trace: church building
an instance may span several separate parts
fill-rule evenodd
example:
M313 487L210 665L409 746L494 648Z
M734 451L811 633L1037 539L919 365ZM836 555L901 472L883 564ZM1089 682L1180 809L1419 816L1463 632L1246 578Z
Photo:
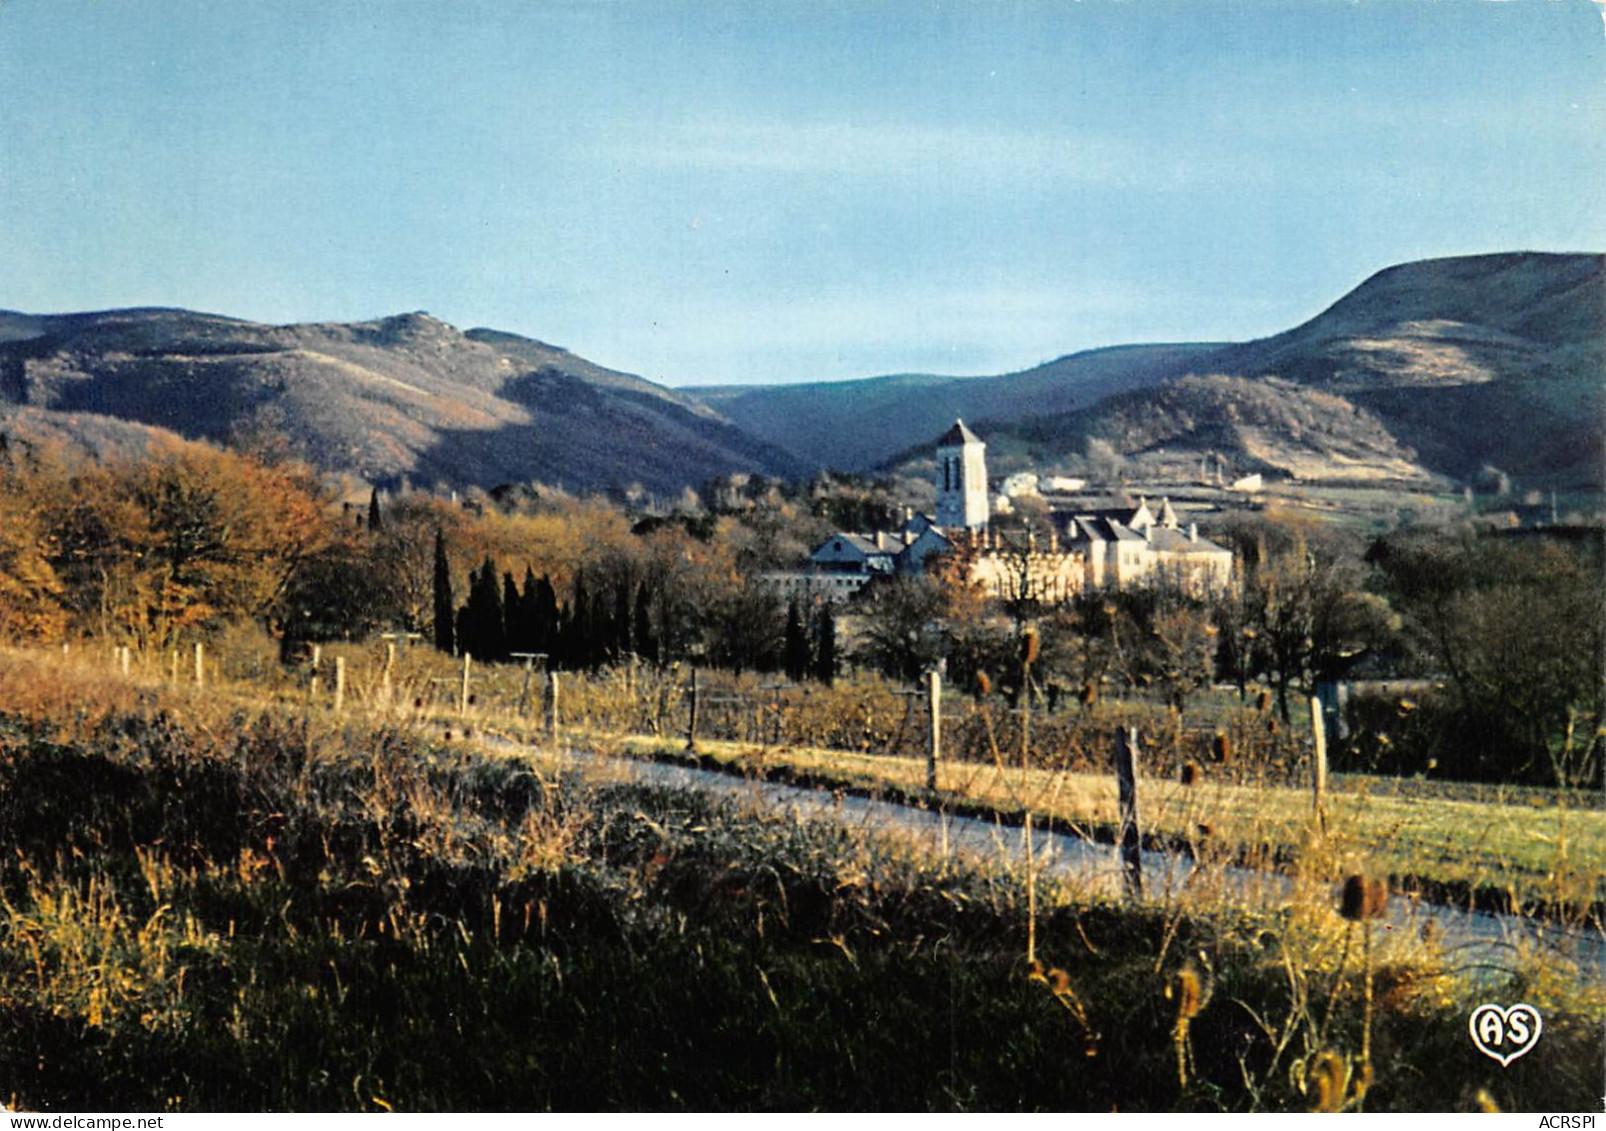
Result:
M1010 539L990 529L989 491L984 442L959 419L937 442L936 461L937 522L952 539L966 547L972 558L971 576L995 596L1008 600L1031 598L1052 604L1084 591L1166 583L1196 594L1221 591L1231 582L1232 552L1200 536L1195 523L1183 526L1169 500L1162 499L1156 511L1142 498L1136 506L1092 511L1053 511L1050 516L1054 526L1043 538L1031 533Z
M985 461L985 443L957 418L955 424L937 441L936 462L936 483L937 489L936 524L949 531L982 529L987 525L990 517L987 475Z

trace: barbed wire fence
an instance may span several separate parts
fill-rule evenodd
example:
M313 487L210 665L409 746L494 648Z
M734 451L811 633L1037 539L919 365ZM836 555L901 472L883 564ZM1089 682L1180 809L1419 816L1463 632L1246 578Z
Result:
M735 673L685 664L658 665L632 656L594 672L553 670L544 654L523 654L501 664L439 654L413 634L387 634L363 644L311 645L285 662L194 641L147 653L119 645L106 650L108 669L123 678L153 680L203 693L246 692L305 709L457 724L457 734L475 727L508 727L530 740L582 741L585 735L633 735L770 748L808 748L933 761L990 762L1021 749L1021 712L1002 695L964 693L930 673L912 688L869 674L852 674L831 684L783 679L772 673ZM1263 701L1196 719L1151 702L1064 696L1034 702L1027 759L1034 768L1113 773L1117 729L1136 729L1152 774L1207 773L1214 778L1312 782L1314 743L1303 728L1281 726ZM936 730L930 726L934 682L941 702Z

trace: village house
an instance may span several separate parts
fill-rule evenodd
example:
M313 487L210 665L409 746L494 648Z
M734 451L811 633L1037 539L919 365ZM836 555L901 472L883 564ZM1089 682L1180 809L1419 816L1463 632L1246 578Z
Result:
M788 598L806 601L818 598L833 602L847 600L875 578L901 575L917 575L924 570L927 557L952 550L953 542L938 528L933 517L909 510L905 511L905 521L898 531L867 534L836 532L813 550L804 569L765 573L764 580Z

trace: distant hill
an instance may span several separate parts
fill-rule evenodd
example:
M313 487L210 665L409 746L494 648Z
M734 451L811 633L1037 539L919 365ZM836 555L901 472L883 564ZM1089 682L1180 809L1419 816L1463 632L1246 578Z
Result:
M1207 360L1208 371L1253 376L1269 374L1340 396L1373 413L1428 469L1465 479L1487 463L1528 481L1556 485L1600 485L1606 477L1606 256L1518 253L1431 260L1394 267L1377 273L1312 320L1281 335L1222 350Z
M1220 375L1190 375L1147 390L1111 397L1092 410L1019 422L1002 430L1040 452L1085 451L1090 440L1104 441L1116 453L1141 462L1157 475L1195 474L1204 455L1220 456L1234 475L1261 472L1307 480L1386 481L1422 479L1429 474L1417 464L1415 451L1399 443L1377 416L1332 393L1307 388L1277 377L1249 378Z
M0 446L14 451L13 444L53 450L69 461L120 456L137 458L155 451L171 448L183 438L169 430L101 415L60 412L28 406L0 404Z
M1532 485L1599 486L1606 482L1606 255L1514 253L1421 261L1384 269L1299 328L1268 338L1241 344L1134 346L1076 354L1022 373L986 378L903 377L798 386L696 391L749 431L817 462L855 471L894 462L923 447L960 414L1003 452L1049 464L1084 452L1089 439L1103 440L1124 456L1184 463L1218 452L1238 468L1284 472L1302 478L1351 480L1445 475L1466 479L1488 464Z
M697 387L683 390L715 408L746 431L785 448L800 461L846 471L863 471L882 464L910 445L938 435L956 419L1001 421L1092 406L1106 396L1152 385L1189 371L1196 359L1211 352L1212 345L1128 345L1073 354L1024 371L993 377L962 377L910 374L844 381L768 386Z
M490 329L463 332L420 312L360 323L269 326L181 310L139 309L50 316L0 313L0 424L30 435L76 436L91 451L140 446L144 425L219 443L269 440L322 468L386 485L403 479L460 486L542 481L580 490L638 483L651 490L668 491L736 470L795 475L802 466L784 451L752 438L695 399L633 376L605 369L554 346Z
M1216 453L1228 467L1331 480L1471 477L1490 465L1529 487L1598 487L1606 483L1606 255L1514 253L1422 261L1380 271L1304 325L1248 343L1134 345L1076 353L1022 372L972 379L919 374L804 385L671 390L532 339L492 330L460 331L421 312L350 324L261 325L215 315L156 308L54 316L0 312L0 433L65 440L90 453L143 450L161 430L217 442L280 444L322 468L373 482L491 486L538 481L584 490L636 483L660 493L740 470L792 477L822 467L866 471L921 452L959 415L985 436L999 464L1072 465L1093 443L1117 456L1184 467Z

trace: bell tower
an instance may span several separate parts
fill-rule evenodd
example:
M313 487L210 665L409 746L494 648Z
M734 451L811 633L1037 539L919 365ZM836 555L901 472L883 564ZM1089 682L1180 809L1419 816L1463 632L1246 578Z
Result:
M936 525L946 529L978 529L986 526L989 520L988 485L985 461L985 444L957 418L955 424L938 441L936 452Z

